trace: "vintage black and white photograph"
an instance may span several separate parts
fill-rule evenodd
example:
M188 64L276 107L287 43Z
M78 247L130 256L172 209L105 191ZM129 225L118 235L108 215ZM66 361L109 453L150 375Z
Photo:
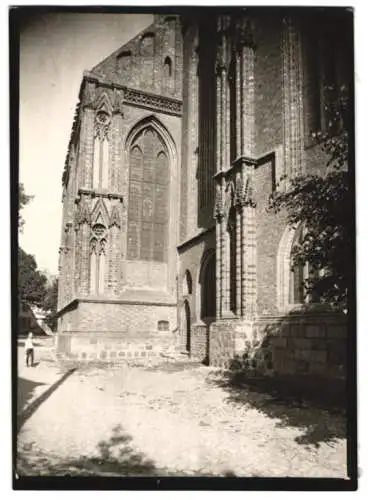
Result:
M10 8L10 45L13 231L12 332L14 359L14 486L19 489L31 478L64 478L66 482L78 478L113 480L124 478L156 478L164 489L166 480L202 478L209 489L219 477L242 489L237 479L330 479L338 489L356 489L356 418L354 74L353 8L224 7L128 8Z

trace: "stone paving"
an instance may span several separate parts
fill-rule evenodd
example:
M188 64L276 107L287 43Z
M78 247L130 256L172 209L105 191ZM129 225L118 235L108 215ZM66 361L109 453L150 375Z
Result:
M149 368L122 366L108 369L90 368L78 370L62 383L22 426L18 436L18 474L23 475L141 475L145 476L166 475L302 477L346 477L346 440L344 436L344 418L305 406L285 407L272 401L270 396L243 392L235 398L223 383L223 373L194 363L175 362Z

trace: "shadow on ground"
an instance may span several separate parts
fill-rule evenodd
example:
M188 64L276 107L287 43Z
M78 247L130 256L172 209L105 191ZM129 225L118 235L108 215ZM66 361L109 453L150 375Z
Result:
M228 392L228 403L242 405L250 409L256 409L268 417L279 420L275 426L280 427L297 427L303 433L294 440L299 444L319 447L322 442L331 443L337 440L346 438L346 423L344 402L345 398L345 386L342 384L332 390L322 381L315 380L313 385L301 377L270 377L252 376L248 374L230 370L223 372L219 372L210 377L210 383L219 386Z
M53 384L34 401L27 405L27 403L33 395L35 387L41 385L47 385L42 383L32 382L23 378L18 378L18 390L17 427L18 432L24 424L33 414L52 394L68 377L74 373L75 369L71 369L65 373ZM23 394L23 406L19 406L19 395L22 390ZM27 400L24 400L26 396Z
M178 472L172 472L167 469L158 468L154 462L143 454L135 450L131 445L132 437L124 431L122 427L119 425L112 430L112 435L108 440L102 441L97 445L97 451L95 456L81 456L67 460L48 458L32 449L33 445L30 445L19 454L18 458L17 471L19 476L32 476L36 475L57 476L138 476L142 477L159 476L178 476L189 475ZM224 476L235 476L231 471L225 471ZM189 474L192 475L201 475L199 474Z
M18 378L17 395L17 413L22 412L32 397L34 393L35 388L45 384L41 382L35 382L21 377Z

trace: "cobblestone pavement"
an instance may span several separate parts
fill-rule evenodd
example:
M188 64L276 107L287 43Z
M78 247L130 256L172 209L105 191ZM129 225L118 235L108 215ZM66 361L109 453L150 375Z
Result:
M222 374L207 367L177 362L152 368L124 367L106 369L94 368L79 370L62 383L24 424L19 433L18 442L18 474L133 475L206 475L251 476L346 477L346 444L343 418L325 411L303 407L286 407L271 400L269 395L245 393L235 399L222 383Z

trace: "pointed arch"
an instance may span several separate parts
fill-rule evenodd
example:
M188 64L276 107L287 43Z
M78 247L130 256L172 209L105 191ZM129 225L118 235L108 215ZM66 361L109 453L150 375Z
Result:
M202 321L206 322L214 320L216 316L216 254L214 249L208 249L202 256L198 277L198 287L199 291L197 295L197 307L198 315Z
M96 203L92 211L91 218L92 237L90 241L90 293L93 295L100 295L104 293L105 287L106 263L106 254L107 234L109 223L109 215L104 202L100 197Z
M137 136L146 128L151 127L160 135L167 150L167 154L169 155L170 165L172 167L176 164L177 158L177 152L174 139L168 130L156 116L151 114L147 116L135 123L127 136L125 143L125 151L130 151L132 145Z
M111 212L110 221L109 226L111 227L115 225L116 227L120 229L121 227L121 220L120 211L118 207L119 206L114 205Z
M96 203L92 211L91 216L91 225L93 226L96 224L102 224L107 228L109 224L109 214L105 204L102 198L99 198Z
M308 263L304 266L298 266L292 271L292 250L294 245L298 244L303 233L303 225L301 224L296 227L288 226L285 229L280 241L277 254L277 301L278 309L283 312L290 310L301 305L305 302L304 287L303 283L310 271Z
M109 96L106 92L102 92L98 97L96 103L96 109L94 129L93 171L93 187L96 189L107 189L109 185L110 146L111 140L111 122L113 106Z
M168 228L170 213L170 180L176 156L176 150L173 139L167 130L157 118L151 115L136 123L126 139L126 150L129 156L128 161L129 167L128 226L127 253L129 259L164 262L168 260L167 249L169 239Z
M205 274L205 270L207 265L211 258L215 257L215 250L211 248L205 251L202 257L199 270L198 278L198 282L203 282Z
M96 112L104 111L105 112L110 115L112 114L113 107L109 96L107 92L104 91L100 93L100 94L96 100Z

